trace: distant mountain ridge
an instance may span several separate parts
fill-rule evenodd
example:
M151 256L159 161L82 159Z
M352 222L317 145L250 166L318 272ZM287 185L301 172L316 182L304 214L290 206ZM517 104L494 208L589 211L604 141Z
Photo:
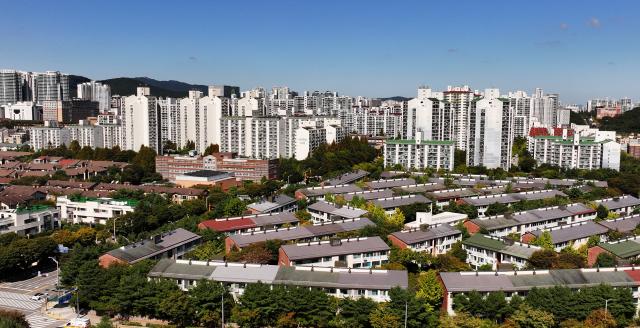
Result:
M155 96L180 98L188 96L188 91L193 90L199 90L207 94L208 90L208 86L204 85L192 84L174 80L164 81L154 79L146 77L121 77L97 81L110 86L112 95L116 95L127 96L136 94L136 88L139 86L149 86L151 90L151 94ZM91 81L91 79L77 75L70 75L69 85L71 97L77 97L77 85L82 83Z

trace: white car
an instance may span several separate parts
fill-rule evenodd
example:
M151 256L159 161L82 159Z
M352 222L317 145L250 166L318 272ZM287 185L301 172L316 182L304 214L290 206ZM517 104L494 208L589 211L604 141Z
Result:
M65 327L82 328L86 328L90 327L90 320L87 318L77 318L70 320L65 326Z
M31 300L35 301L39 301L44 299L46 298L46 294L41 293L38 293L34 294L31 298Z

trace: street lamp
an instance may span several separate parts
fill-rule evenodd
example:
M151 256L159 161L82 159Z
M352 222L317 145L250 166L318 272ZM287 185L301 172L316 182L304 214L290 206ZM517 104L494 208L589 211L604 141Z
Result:
M605 299L605 315L609 316L608 315L608 302L614 299Z
M57 277L56 288L59 288L60 282L60 278L59 263L55 258L51 257L48 258L55 262L56 266Z

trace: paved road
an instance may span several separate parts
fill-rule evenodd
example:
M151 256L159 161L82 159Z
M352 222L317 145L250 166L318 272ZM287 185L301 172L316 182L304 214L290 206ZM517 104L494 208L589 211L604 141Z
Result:
M46 289L50 289L54 287L57 282L57 270L52 272L48 273L46 277L41 276L37 276L26 280L8 283L0 284L0 289L4 289L11 290L21 293L30 293L41 292Z
M22 281L0 284L0 308L19 311L25 313L25 317L31 328L52 328L61 326L66 323L62 321L57 321L39 312L43 309L44 304L44 300L37 301L31 300L31 296L36 292L42 292L46 289L53 288L57 280L56 272L52 272L46 277L38 276Z

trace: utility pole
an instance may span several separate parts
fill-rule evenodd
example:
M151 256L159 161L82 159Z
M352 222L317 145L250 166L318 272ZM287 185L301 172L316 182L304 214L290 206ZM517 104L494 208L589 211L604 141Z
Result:
M60 282L60 278L59 263L55 258L51 257L48 258L55 262L56 266L56 271L57 277L56 288L59 288Z
M612 300L613 299L605 299L605 315L608 316L608 302Z
M222 291L222 300L221 304L222 310L221 314L222 328L226 327L225 326L224 320L224 293L226 292L226 288L224 288L224 285L221 281Z
M408 301L405 301L405 313L404 324L404 328L407 328L407 324L408 308Z

